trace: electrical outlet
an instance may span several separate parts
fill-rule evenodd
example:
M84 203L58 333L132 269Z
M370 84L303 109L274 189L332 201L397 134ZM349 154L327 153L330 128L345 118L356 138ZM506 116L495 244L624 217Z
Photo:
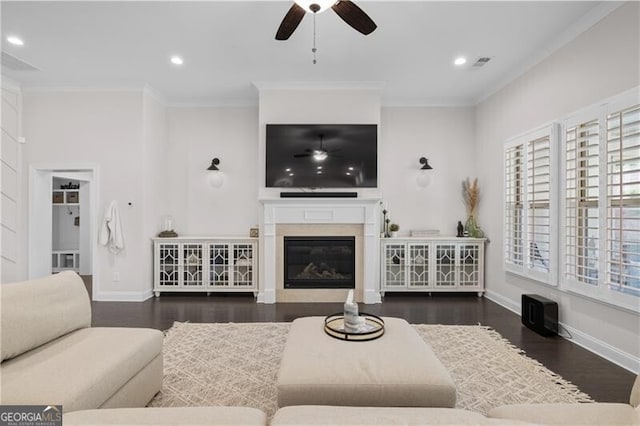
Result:
M121 281L120 280L120 273L118 272L113 272L113 274L112 281L117 282Z

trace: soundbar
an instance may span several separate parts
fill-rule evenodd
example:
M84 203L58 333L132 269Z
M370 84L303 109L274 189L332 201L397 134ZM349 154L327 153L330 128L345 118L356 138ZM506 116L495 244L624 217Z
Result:
M280 195L281 198L357 198L357 192L281 192Z

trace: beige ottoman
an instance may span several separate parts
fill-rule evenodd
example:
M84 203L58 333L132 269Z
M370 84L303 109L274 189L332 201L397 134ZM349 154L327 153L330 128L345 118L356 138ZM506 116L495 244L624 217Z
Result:
M285 347L277 380L278 403L280 407L295 405L330 405L355 406L454 407L456 402L456 390L450 375L429 347L406 321L398 318L385 318L385 333L380 339L364 342L352 342L342 341L329 336L323 330L323 317L307 317L295 320L292 324Z

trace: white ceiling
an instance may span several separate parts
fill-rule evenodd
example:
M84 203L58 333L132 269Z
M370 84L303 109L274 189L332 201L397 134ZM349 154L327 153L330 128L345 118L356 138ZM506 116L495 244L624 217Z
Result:
M379 26L375 33L365 37L349 27L331 10L317 16L318 64L312 65L312 17L307 15L291 38L283 42L274 40L275 30L290 6L291 1L127 2L2 2L2 50L36 67L39 71L14 71L3 68L4 74L20 82L24 87L129 88L151 85L173 104L256 104L257 92L251 82L384 82L383 103L387 105L449 105L474 104L613 9L610 3L588 1L546 2L483 2L365 1L357 2ZM481 56L492 57L490 63L481 69L453 67L456 55L466 55L471 63ZM20 47L7 44L6 36L18 34L26 44ZM185 62L181 68L168 62L173 54L182 56Z

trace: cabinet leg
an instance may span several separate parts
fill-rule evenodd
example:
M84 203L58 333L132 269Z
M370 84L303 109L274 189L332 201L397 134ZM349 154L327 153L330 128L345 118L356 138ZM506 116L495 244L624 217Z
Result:
M159 291L155 291L154 294L156 298L160 296L160 292Z
M211 293L209 292L207 292L207 296L210 296Z
M477 296L480 297L484 296L483 295L483 292L477 292Z

